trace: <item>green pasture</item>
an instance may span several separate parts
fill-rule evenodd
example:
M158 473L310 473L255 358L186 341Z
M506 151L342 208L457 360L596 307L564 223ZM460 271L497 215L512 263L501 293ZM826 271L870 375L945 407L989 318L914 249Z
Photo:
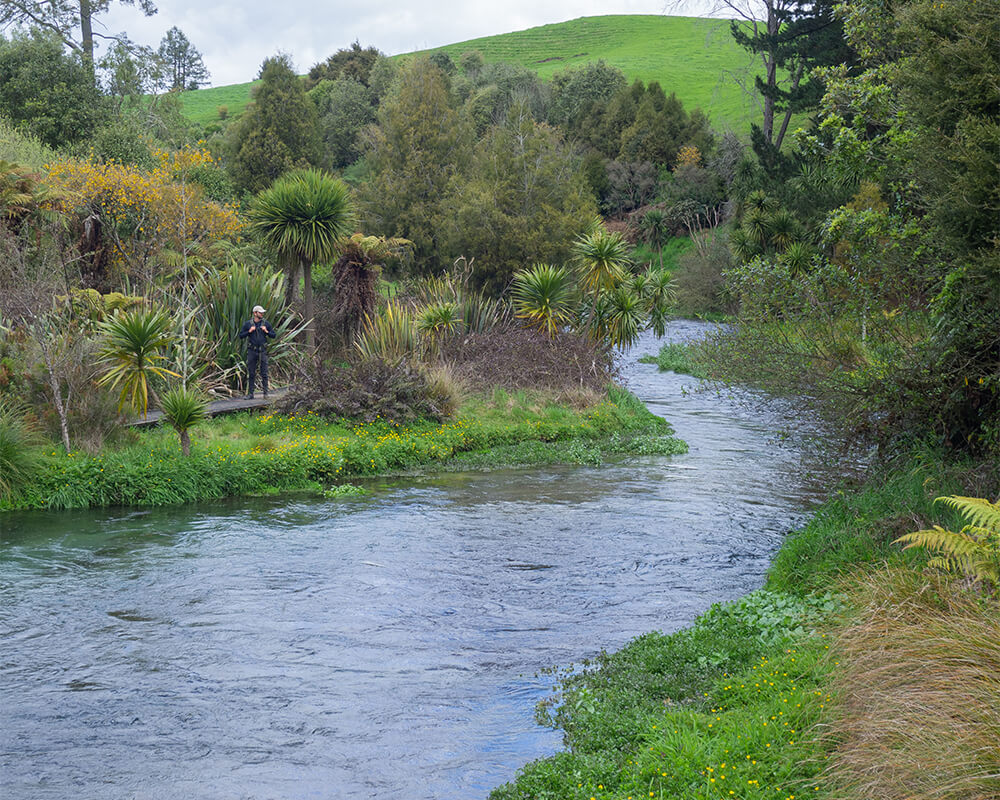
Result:
M530 68L545 80L562 69L581 67L587 63L602 60L621 69L629 80L658 81L667 93L675 92L688 110L698 107L708 113L715 127L743 128L750 112L747 99L732 76L747 70L749 56L732 42L727 20L651 15L612 15L582 18L448 45L443 47L396 56L399 60L437 51L445 51L456 60L465 52L478 49L487 62L510 62ZM230 116L239 114L248 103L254 82L184 92L181 99L186 117L203 125L219 120L219 106L226 106Z

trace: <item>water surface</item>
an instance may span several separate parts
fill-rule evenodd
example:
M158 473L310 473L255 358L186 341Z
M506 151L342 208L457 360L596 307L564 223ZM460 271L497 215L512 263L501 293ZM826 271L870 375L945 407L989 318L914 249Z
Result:
M276 498L229 501L184 508L17 514L0 516L0 791L10 798L400 798L436 800L484 797L526 762L559 749L560 735L533 724L533 706L551 688L539 670L576 662L652 629L674 631L714 603L760 587L771 556L822 488L817 464L787 407L693 389L693 380L635 363L635 356L659 348L649 338L627 359L624 371L631 388L691 446L687 456L637 458L600 467L506 470L375 481L371 496L334 501ZM678 322L670 336L698 335L702 327Z

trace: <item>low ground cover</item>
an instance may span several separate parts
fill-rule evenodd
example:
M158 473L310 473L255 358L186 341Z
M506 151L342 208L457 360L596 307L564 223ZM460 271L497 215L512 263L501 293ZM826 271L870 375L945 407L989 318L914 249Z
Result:
M283 490L312 489L319 491L355 477L402 472L432 464L437 468L461 457L452 468L530 463L591 463L610 453L681 452L685 445L672 437L669 424L649 412L632 394L614 388L602 402L578 411L539 394L499 392L488 398L469 399L454 419L441 423L424 419L402 424L379 418L369 423L330 421L318 415L241 415L204 422L192 429L191 456L184 457L174 432L160 429L139 434L128 445L91 456L80 451L63 455L54 449L42 454L42 466L15 497L4 501L0 508L78 508L119 505L160 505Z

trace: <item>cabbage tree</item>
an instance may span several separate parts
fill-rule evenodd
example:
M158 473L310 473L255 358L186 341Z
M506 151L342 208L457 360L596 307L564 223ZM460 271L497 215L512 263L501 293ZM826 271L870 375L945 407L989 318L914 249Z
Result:
M287 264L293 265L292 275L300 265L303 271L307 344L311 350L315 347L315 333L312 323L314 312L311 276L312 264L331 261L337 254L338 243L349 232L354 216L348 186L318 169L295 170L283 176L256 197L250 211L250 223L266 244Z

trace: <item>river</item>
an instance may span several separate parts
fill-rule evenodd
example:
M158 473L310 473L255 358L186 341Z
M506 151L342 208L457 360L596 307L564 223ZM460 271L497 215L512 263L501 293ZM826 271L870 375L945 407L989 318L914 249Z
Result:
M539 670L579 661L650 630L675 631L717 601L732 599L761 586L773 551L819 497L826 481L806 424L789 428L793 407L777 402L747 402L750 396L694 390L694 380L636 363L636 357L660 346L647 336L624 361L623 374L633 392L672 423L691 450L684 456L631 458L597 467L514 469L375 480L370 495L342 500L273 498L221 501L189 507L0 515L0 794L13 800L158 798L398 798L436 800L483 798L528 761L557 751L561 736L533 722L533 707L552 687ZM676 340L703 333L705 326L678 321L667 334Z

